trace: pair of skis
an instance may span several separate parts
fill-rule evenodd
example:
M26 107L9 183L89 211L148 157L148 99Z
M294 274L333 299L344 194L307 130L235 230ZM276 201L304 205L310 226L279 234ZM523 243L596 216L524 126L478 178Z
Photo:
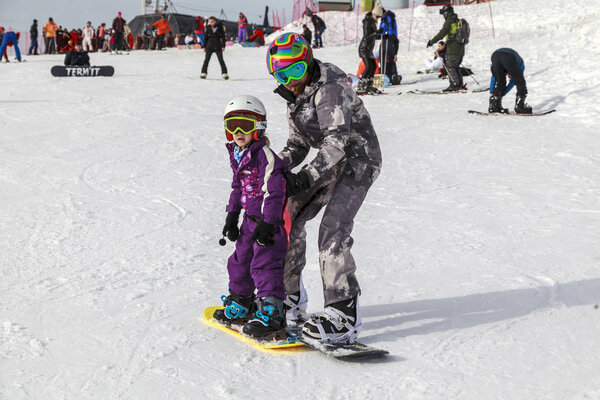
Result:
M356 342L351 344L326 344L309 342L303 339L299 327L292 327L288 328L285 334L282 334L269 340L258 340L245 335L240 332L241 327L233 325L224 325L215 320L213 317L214 312L219 309L223 309L223 307L214 306L205 309L203 315L204 322L241 340L259 349L281 353L301 351L311 348L331 357L342 360L349 360L381 357L390 353L388 351L371 347L361 343Z

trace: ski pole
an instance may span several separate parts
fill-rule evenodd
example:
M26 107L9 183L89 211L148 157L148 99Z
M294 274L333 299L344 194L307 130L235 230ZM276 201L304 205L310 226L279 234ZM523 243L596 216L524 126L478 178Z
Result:
M447 72L447 74L451 83L455 85L456 87L456 83L449 72L447 67L446 66L446 65L443 60L443 57L442 60L442 64L444 68Z
M473 73L472 72L469 76L475 81L477 85L481 85L480 84L475 78Z

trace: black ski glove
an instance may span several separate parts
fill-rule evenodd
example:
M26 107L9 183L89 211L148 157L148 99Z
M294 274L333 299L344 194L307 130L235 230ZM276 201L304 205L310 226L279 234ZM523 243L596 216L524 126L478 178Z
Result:
M222 232L223 236L227 236L229 240L234 242L238 239L239 235L238 221L240 213L238 212L229 212L227 215L225 225Z
M260 246L266 247L270 247L274 245L274 239L273 241L274 233L274 225L265 222L261 220L255 229L251 238L253 240Z
M433 45L431 41L429 40L427 43L426 48L431 47Z
M296 174L289 172L285 174L286 184L286 197L290 197L302 192L308 189L311 185L310 178L309 174L305 171L301 171Z

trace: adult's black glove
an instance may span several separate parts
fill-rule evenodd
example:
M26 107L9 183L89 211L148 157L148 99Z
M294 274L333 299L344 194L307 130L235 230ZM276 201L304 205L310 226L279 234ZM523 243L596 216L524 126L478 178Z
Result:
M274 239L273 241L274 233L274 225L265 222L261 220L255 229L251 238L253 240L260 246L266 247L270 247L274 245Z
M308 189L311 186L309 174L305 171L301 171L296 174L289 172L285 174L286 184L286 197L290 197L302 192Z
M229 212L227 215L225 225L222 232L223 236L227 236L229 240L234 242L238 239L239 235L238 221L240 213L238 212Z
M430 39L427 43L426 48L431 47L433 45Z

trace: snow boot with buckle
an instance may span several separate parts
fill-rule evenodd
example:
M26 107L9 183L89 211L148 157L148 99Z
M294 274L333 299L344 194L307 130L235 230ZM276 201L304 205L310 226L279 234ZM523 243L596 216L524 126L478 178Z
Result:
M314 316L304 324L302 330L303 340L312 341L323 343L354 343L361 329L361 320L358 302L358 296L326 306L323 312Z
M222 295L221 299L225 308L216 310L213 315L213 318L220 323L226 325L242 325L248 321L250 315L253 311L255 306L255 298L254 294L247 296L241 296L229 289L230 295L228 296Z

